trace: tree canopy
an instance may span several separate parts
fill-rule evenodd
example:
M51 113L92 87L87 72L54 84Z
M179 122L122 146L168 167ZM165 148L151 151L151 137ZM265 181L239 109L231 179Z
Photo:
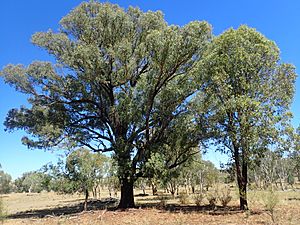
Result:
M241 198L241 209L247 208L246 194L247 178L247 170L249 161L258 153L261 157L267 149L281 148L288 136L290 132L290 124L291 112L289 111L294 92L294 86L296 75L294 66L290 64L281 63L279 56L279 50L275 43L269 40L254 29L244 26L242 26L237 29L229 29L219 36L215 38L205 52L203 59L199 64L199 72L205 80L203 90L199 96L199 102L204 103L208 109L206 116L208 125L214 135L215 144L224 152L229 152L229 154L234 160L236 167L237 177Z
M211 26L206 22L193 21L184 26L167 25L161 12L143 12L137 8L129 8L125 10L113 4L92 1L82 3L61 20L59 32L40 32L33 35L32 40L33 44L45 50L54 57L56 63L36 61L27 66L21 65L7 65L2 72L5 82L13 86L16 90L28 95L28 107L23 106L9 111L5 124L7 130L23 129L30 135L21 139L28 147L50 149L56 146L70 148L85 146L94 151L112 151L119 168L119 178L121 182L121 195L120 208L133 207L133 183L143 172L143 168L153 151L158 151L161 145L167 144L169 134L176 131L178 136L182 136L184 141L194 148L202 137L200 129L195 129L196 124L189 117L189 100L197 91L197 84L191 71L195 64L201 57L202 53L211 37ZM184 119L187 127L195 131L177 129L178 123Z
M81 149L71 155L67 164L76 179L85 180L86 186L82 189L88 190L89 183L85 178L90 175L82 175L88 165L82 166L83 171L77 171L77 164L83 165L87 151L82 149L87 148L95 152L110 152L116 165L121 191L120 208L134 207L133 187L135 181L149 173L148 164L158 163L155 168L171 169L185 163L199 152L199 145L212 140L219 150L230 155L234 162L239 189L241 209L247 209L247 178L249 162L257 157L261 157L270 150L283 151L291 147L299 148L298 144L290 143L299 138L290 126L290 106L294 93L294 86L296 75L294 66L280 61L279 50L275 43L269 40L254 29L242 25L237 29L229 29L217 37L212 37L211 27L207 22L193 21L183 26L168 25L160 11L143 12L137 8L130 7L126 10L114 4L91 1L82 3L62 19L58 31L38 32L32 36L32 43L48 52L53 58L52 62L35 61L28 65L7 65L0 73L6 83L28 96L28 105L10 110L5 121L6 130L23 129L28 135L22 138L22 142L30 148L50 149L61 148L70 150Z

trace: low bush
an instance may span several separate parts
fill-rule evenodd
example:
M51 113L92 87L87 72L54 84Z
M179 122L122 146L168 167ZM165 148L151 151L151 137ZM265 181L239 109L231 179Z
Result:
M203 193L198 193L197 195L196 193L193 197L194 201L197 206L201 206L202 203L205 197L205 194Z
M219 197L219 199L223 207L226 207L228 204L232 199L230 188L227 186L222 189L221 190L218 197Z
M179 196L179 202L182 204L188 204L189 202L189 196L185 193L180 193Z
M210 206L214 207L216 205L218 198L218 191L216 190L214 190L212 191L208 193L207 193L206 197L208 201Z
M270 215L273 222L274 224L276 220L275 213L275 209L277 206L279 202L279 198L277 194L272 190L271 190L264 196L263 201L264 205L266 210L269 214Z

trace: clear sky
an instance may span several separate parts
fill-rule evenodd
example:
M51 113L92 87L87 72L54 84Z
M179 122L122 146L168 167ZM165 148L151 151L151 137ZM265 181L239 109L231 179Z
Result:
M127 9L128 5L139 6L143 11L152 10L159 10L163 11L166 21L170 24L183 25L193 20L207 20L213 27L213 32L216 36L231 27L236 28L242 23L255 28L262 33L268 38L276 42L281 50L281 55L282 61L292 63L296 66L298 74L300 70L300 1L296 0L251 0L246 1L236 0L212 0L208 1L196 0L112 0L108 2L116 3ZM0 2L0 26L1 30L0 39L0 69L8 63L19 63L27 65L34 60L49 60L47 54L30 43L30 38L33 33L50 29L57 30L59 20L82 1L76 0L25 0L12 0L6 1L4 0ZM4 132L3 122L9 109L18 107L21 105L26 105L26 97L16 92L0 79L0 162L2 169L9 173L15 178L21 175L23 172L38 169L43 165L48 162L57 160L58 152L51 153L40 150L29 150L24 146L22 146L20 139L25 134L21 131L10 133ZM296 85L296 93L292 109L295 117L293 121L294 126L298 126L300 122L300 78L298 78ZM209 159L218 164L221 159L220 155L211 152L204 158Z

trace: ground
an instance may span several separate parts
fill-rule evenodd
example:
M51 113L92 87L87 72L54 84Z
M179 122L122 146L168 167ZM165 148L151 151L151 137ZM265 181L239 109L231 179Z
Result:
M205 224L207 225L214 224L230 225L237 224L300 224L300 190L276 191L279 201L275 208L274 217L275 223L272 220L270 214L266 209L265 205L268 192L262 191L249 191L249 205L251 210L244 212L239 210L238 205L238 198L234 190L231 192L233 199L226 208L222 207L219 201L215 207L209 206L207 200L204 200L201 206L196 206L192 197L190 196L186 204L181 204L178 197L174 198L167 194L162 193L158 196L150 196L151 191L148 190L149 195L143 196L137 190L135 200L138 208L123 211L114 209L117 203L114 198L109 198L107 193L102 193L101 200L91 199L89 203L89 210L86 212L82 212L82 206L83 198L79 195L59 195L55 193L49 193L31 194L25 193L4 195L2 196L8 217L3 224L11 225L28 224L62 225L65 224L89 224L93 225L97 224L114 225L122 224L145 225L151 224L172 225Z

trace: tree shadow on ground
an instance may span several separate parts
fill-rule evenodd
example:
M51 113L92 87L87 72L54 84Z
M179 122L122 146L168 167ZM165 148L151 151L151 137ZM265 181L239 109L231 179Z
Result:
M294 197L290 197L292 198L287 198L287 200L292 201L296 200L294 201L300 201L300 198Z
M213 215L231 215L245 212L240 210L238 206L230 206L226 207L205 205L201 206L190 205L168 204L163 207L160 203L156 203L138 203L137 208L145 209L150 208L158 209L162 213L168 212L169 213L197 213ZM56 217L63 216L72 215L83 212L83 203L80 203L72 205L45 209L35 210L31 210L9 215L7 218L10 219L22 219L35 218ZM116 208L118 200L113 198L107 198L109 199L97 200L93 200L89 201L88 206L88 211L100 210L121 211L128 211L126 210L120 210ZM251 214L259 214L264 213L259 211L251 211Z
M162 206L158 203L147 203L145 204L140 204L139 207L144 208L155 208L161 210L161 212L180 213L200 213L212 215L231 215L240 213L244 213L246 211L240 210L239 206L227 206L225 207L221 206L201 205L203 206L189 205L169 204ZM255 211L251 210L251 215L258 214L264 213L261 211Z
M139 203L143 205L145 204L143 203L144 201L146 205L147 202L151 201L149 202L157 202L162 200L160 199L169 200L174 200L179 198L178 196L174 196L174 197L170 195L157 195L153 196L147 195L149 196L145 196L148 198L137 198L135 199L137 203ZM134 196L137 197L141 197L139 196ZM151 204L153 203L149 203Z
M49 216L57 216L70 215L82 212L83 210L83 203L80 203L72 205L59 207L51 208L36 210L30 210L28 211L20 212L7 216L8 219L17 219L38 218L43 218ZM107 208L111 209L115 209L117 204L118 200L113 198L107 198L109 199L97 200L90 200L88 203L88 207L87 211L100 210L107 209Z

